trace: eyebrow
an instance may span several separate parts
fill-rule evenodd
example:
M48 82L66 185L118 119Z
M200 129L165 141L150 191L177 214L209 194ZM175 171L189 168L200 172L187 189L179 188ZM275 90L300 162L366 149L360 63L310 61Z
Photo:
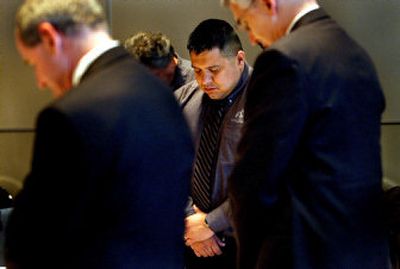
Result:
M208 66L204 69L216 68L214 67L218 67L222 66L217 64L215 65ZM192 68L200 69L202 68L197 67L193 65L192 64Z

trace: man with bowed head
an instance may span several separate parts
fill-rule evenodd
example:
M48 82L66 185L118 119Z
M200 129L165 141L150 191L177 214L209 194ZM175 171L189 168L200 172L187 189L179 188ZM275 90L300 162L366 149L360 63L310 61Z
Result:
M194 80L194 73L189 61L180 57L175 51L170 39L164 34L159 32L155 33L151 32L139 32L124 40L124 46L134 58L149 68L152 73L166 83L174 91L190 81Z
M234 269L236 260L236 246L230 219L230 204L227 194L227 180L233 166L236 147L239 140L243 123L243 113L246 88L251 71L245 60L245 56L240 39L230 24L225 21L217 19L207 19L198 24L190 35L187 46L195 74L196 81L187 84L175 92L190 126L196 146L196 155L194 163L190 201L187 212L185 238L187 245L191 248L186 251L186 269Z
M20 54L25 61L34 68L39 87L48 87L57 99L41 111L37 121L32 167L22 190L15 200L15 207L9 219L6 234L6 260L8 268L105 268L109 269L128 268L183 268L183 252L184 210L187 200L193 153L190 132L172 93L144 67L132 59L128 52L110 37L103 10L96 0L26 0L20 7L16 16L16 43Z
M388 268L388 254L381 212L382 191L381 187L380 126L381 115L384 109L384 97L374 66L366 52L313 0L225 0L238 24L248 32L251 40L267 49L257 58L247 92L243 137L239 144L237 161L229 181L229 192L238 244L239 268L320 269L354 268L367 269Z

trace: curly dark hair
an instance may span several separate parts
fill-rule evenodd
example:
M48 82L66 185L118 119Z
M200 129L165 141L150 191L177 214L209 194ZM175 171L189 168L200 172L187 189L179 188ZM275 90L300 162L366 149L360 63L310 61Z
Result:
M175 51L172 45L170 39L166 35L161 33L144 32L140 32L125 40L124 45L130 54L136 59L145 65L152 68L165 68L171 61L174 56L176 56Z

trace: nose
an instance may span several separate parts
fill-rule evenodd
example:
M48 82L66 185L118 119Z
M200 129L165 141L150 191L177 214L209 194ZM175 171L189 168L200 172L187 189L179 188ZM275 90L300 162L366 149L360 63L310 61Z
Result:
M45 82L41 81L39 81L38 79L37 83L37 87L40 89L44 89L48 87L46 85Z
M205 71L201 77L201 84L204 85L209 85L212 81L212 74L210 72L206 71L206 73Z

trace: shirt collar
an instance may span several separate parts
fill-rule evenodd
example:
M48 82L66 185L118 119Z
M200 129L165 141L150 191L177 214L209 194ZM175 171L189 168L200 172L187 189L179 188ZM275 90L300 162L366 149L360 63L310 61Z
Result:
M233 91L229 94L227 98L224 99L227 104L231 105L235 100L239 93L240 92L244 89L244 85L246 85L248 81L250 70L249 66L245 63L243 71L239 80Z
M109 40L105 42L102 42L102 44L96 46L84 55L79 61L75 69L74 70L72 78L72 83L75 88L78 84L79 84L82 77L92 63L98 58L105 52L108 50L118 46L119 42L115 40Z
M308 13L319 8L320 7L317 3L313 3L300 11L294 18L287 29L286 34L286 35L290 33L296 23L304 16Z

